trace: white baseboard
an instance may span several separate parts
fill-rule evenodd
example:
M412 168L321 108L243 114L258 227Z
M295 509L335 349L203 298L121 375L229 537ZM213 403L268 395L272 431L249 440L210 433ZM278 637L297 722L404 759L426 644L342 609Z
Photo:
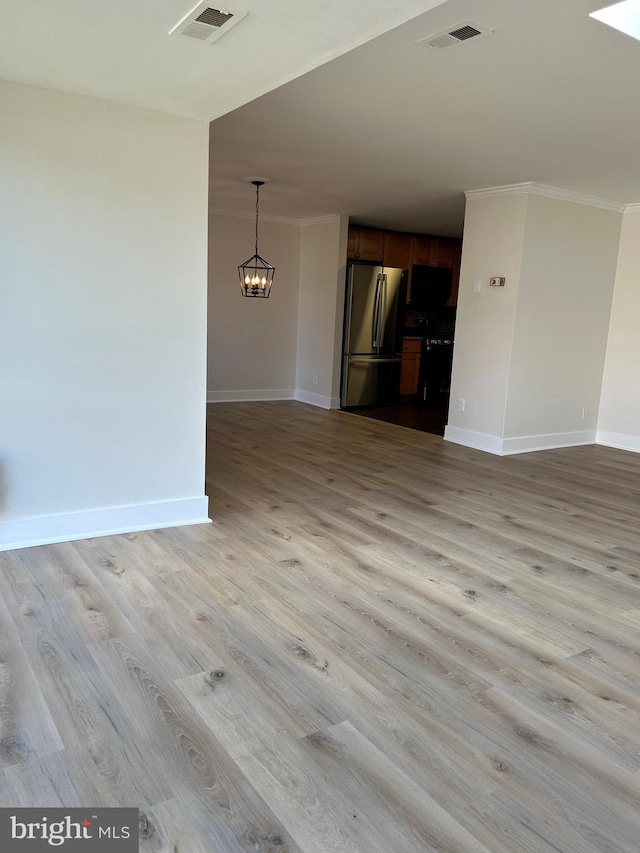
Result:
M608 431L598 430L596 434L596 443L606 446L634 452L640 452L640 436L613 432Z
M596 440L596 430L591 430L579 431L508 438L502 440L502 455L507 455L553 449L594 444Z
M340 408L340 399L336 397L331 397L312 393L300 390L286 389L261 389L259 390L246 390L212 391L207 392L207 403L230 402L255 402L264 401L295 400L326 409Z
M502 456L552 449L592 444L596 443L596 431L592 430L508 438L466 430L458 427L446 426L444 436L445 440L476 449Z
M477 432L447 425L445 428L444 440L476 449L492 453L498 455L502 455L502 439L498 436Z
M208 523L208 497L202 496L191 498L125 506L114 507L62 514L31 517L0 522L0 551L23 548L87 538L169 527Z
M292 389L261 389L257 390L245 390L211 391L207 391L207 403L226 402L245 402L264 401L287 400L295 399L295 391Z
M334 409L340 407L340 398L327 396L312 393L297 389L295 392L295 399L301 402L326 409Z

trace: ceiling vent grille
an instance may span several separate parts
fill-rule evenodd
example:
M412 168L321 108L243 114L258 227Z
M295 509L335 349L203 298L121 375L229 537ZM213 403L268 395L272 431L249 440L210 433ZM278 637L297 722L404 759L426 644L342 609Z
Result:
M192 9L176 26L169 31L169 35L190 38L209 44L214 42L244 18L247 13L230 12L226 9L217 9L209 6L206 0Z
M218 28L222 26L235 16L232 15L234 14L207 7L197 18L197 22Z
M418 42L432 48L441 50L448 49L459 46L471 40L476 40L494 32L489 28L469 21L465 21L452 28L446 29L429 36L419 39Z

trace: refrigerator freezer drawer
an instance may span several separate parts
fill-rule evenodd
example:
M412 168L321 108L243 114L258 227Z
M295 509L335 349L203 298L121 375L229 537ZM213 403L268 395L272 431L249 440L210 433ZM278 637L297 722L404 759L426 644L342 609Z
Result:
M342 404L344 408L379 405L389 405L394 403L398 397L401 358L395 357L381 357L345 356L344 374L345 380L343 389Z

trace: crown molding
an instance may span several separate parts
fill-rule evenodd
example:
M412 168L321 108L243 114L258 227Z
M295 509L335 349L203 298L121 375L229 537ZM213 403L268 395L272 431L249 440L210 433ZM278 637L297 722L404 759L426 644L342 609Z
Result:
M630 203L625 206L624 213L634 214L636 213L640 213L640 203Z
M294 218L260 212L260 221L264 221L301 227L339 221L340 214L330 214L318 217L304 218ZM209 205L209 213L240 218L254 220L256 211L252 211Z
M322 216L297 220L301 227L305 227L314 225L329 224L327 223L338 222L340 219L340 214L330 214Z
M517 184L513 184L473 190L465 191L465 195L467 199L476 199L493 197L497 197L526 194L530 193L531 183L521 183Z
M619 213L623 213L628 206L623 203L607 199L587 195L531 182L525 182L516 184L466 191L465 195L468 199L472 199L518 195L534 195L594 207Z

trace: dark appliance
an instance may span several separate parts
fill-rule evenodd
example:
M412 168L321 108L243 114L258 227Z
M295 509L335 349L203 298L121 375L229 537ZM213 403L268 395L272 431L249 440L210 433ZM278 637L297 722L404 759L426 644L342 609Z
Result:
M453 280L453 269L421 265L414 265L412 269L412 278L410 300L410 310L427 313L436 311L446 305L451 296Z
M342 408L382 405L391 405L397 401L402 355L402 330L406 297L407 270L360 264L351 264L347 270L347 281L341 403Z
M445 400L449 396L452 367L456 311L455 307L445 306L440 308L436 312L425 315L423 319L423 327L424 331L419 386L419 394L423 401L436 402Z
M432 401L436 398L449 394L451 378L453 353L453 340L445 338L428 338L423 341L423 348L421 362L421 377L422 399Z

